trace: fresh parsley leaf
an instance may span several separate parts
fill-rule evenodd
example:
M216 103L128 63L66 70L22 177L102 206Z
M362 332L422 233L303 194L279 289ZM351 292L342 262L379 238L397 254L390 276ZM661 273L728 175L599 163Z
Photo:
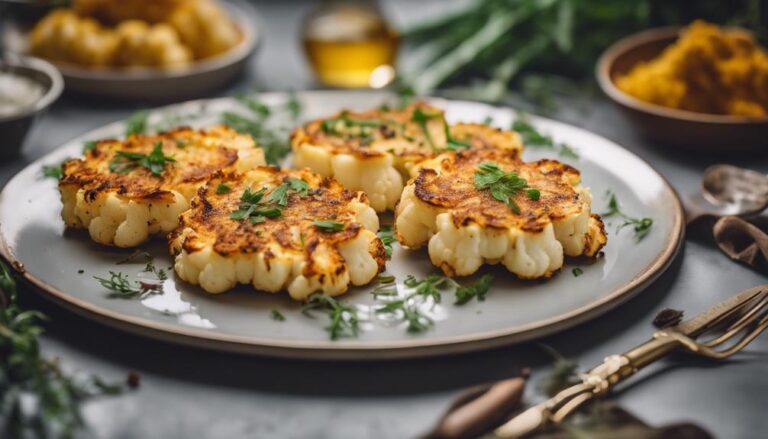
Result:
M525 190L528 198L535 201L539 200L541 195L539 190L529 187L527 181L514 172L504 172L496 162L484 162L479 165L477 170L474 175L474 179L475 187L479 190L488 189L493 198L507 204L514 213L519 214L521 210L513 198L520 191Z
M323 294L316 293L311 295L303 307L302 312L308 315L313 311L320 311L326 313L329 317L329 325L325 328L329 335L332 341L342 337L354 337L358 335L359 331L359 316L356 308L343 302Z
M279 321L285 321L286 319L284 315L278 310L273 308L270 312L270 316L272 320Z
M125 136L128 137L132 135L138 134L145 133L148 128L148 124L149 112L145 110L141 110L134 113L126 120L126 125Z
M290 153L290 144L288 138L288 128L272 122L275 113L273 109L259 102L255 98L241 97L240 102L249 111L248 115L232 112L224 112L221 116L221 121L240 133L250 135L254 141L264 152L266 161L270 164L277 165ZM297 118L299 113L294 117L290 105L288 109L293 119ZM299 111L300 106L293 109Z
M221 183L217 186L216 190L216 194L221 195L226 194L231 192L231 188L227 185L223 183Z
M580 268L580 267L576 267L572 269L572 273L574 277L577 277L583 274L583 269Z
M91 140L93 141L85 141L83 144L83 151L84 153L95 149L99 141L95 140Z
M323 232L329 233L332 232L336 232L340 231L344 229L344 224L339 222L328 220L319 220L314 222L314 226Z
M108 167L111 172L118 173L126 173L136 168L142 167L148 169L153 176L161 176L167 163L172 163L176 160L171 156L167 156L162 152L163 142L158 140L149 154L145 154L126 151L118 151L110 162Z
M455 296L456 300L453 304L457 305L463 305L475 298L479 301L484 301L494 277L490 273L482 276L478 281L466 286L459 286L455 291Z
M387 256L391 256L393 249L392 245L396 240L393 228L387 225L385 226L381 226L377 234L377 235L382 242Z
M274 189L270 194L269 201L277 204L281 206L287 206L289 193L292 192L298 193L301 197L307 195L309 188L308 183L303 180L295 178L289 178Z
M49 178L53 178L58 180L62 179L64 175L63 166L63 162L56 165L47 165L43 166L42 171L43 176Z

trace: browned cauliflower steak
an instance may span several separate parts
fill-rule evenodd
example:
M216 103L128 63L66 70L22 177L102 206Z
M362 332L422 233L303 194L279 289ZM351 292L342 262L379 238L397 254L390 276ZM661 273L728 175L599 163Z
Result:
M179 215L188 208L192 198L209 177L221 170L247 170L265 164L263 151L255 145L251 137L241 135L223 125L204 130L194 130L190 128L179 128L157 135L134 135L125 140L101 140L81 158L65 162L59 187L63 205L62 216L67 227L88 229L92 239L99 243L121 247L135 247L155 234L166 234L177 227Z
M456 149L491 146L512 151L518 154L522 149L522 144L517 132L504 131L481 124L466 124L448 125L441 109L419 101L400 109L385 107L360 112L342 111L329 118L314 120L295 130L291 137L294 167L299 168L307 167L324 176L336 178L346 189L363 191L368 195L372 207L378 212L393 210L416 164L448 149Z
M379 224L375 211L369 206L365 194L344 189L338 182L307 170L284 171L270 167L261 167L246 173L222 173L201 189L190 210L183 214L178 229L169 235L170 248L175 257L175 271L181 279L200 286L209 293L223 293L238 284L249 284L258 290L272 292L287 290L292 299L303 300L316 291L331 295L343 294L352 285L368 284L384 268L385 254L383 244L376 234Z
M591 212L591 195L588 189L580 186L580 173L570 166L551 160L524 163L515 156L497 149L477 149L446 153L424 163L417 176L405 188L395 213L397 240L409 248L418 248L427 243L430 260L448 275L466 276L475 272L485 263L503 263L508 270L520 277L529 279L549 277L562 267L564 256L595 256L606 243L607 238L601 218ZM481 164L494 163L504 172L513 172L538 193L529 195L521 189L512 195L510 204L497 200L488 188L478 189L475 179Z

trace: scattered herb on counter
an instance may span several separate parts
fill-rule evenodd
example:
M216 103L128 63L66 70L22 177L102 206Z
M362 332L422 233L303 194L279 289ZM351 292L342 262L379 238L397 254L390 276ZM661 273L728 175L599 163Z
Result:
M323 232L328 233L336 232L340 231L344 229L344 224L342 223L330 220L318 220L313 223L316 228Z
M484 301L494 277L492 274L485 274L478 280L471 284L464 286L458 286L455 291L455 305L463 305L475 298L479 301Z
M7 265L0 260L0 376L0 396L0 435L4 437L24 438L41 437L74 437L85 427L82 412L82 404L95 397L121 394L125 388L120 383L108 383L96 376L80 378L66 374L61 370L58 360L42 358L38 337L44 331L40 323L47 318L41 312L23 309L17 302L18 293L16 283Z
M54 165L46 165L42 167L42 173L44 177L51 178L58 180L62 179L64 174L63 170L63 166L64 162Z
M149 129L148 125L149 111L145 110L141 110L134 113L126 120L125 136L128 137L132 135L145 133Z
M302 309L303 313L310 316L312 311L320 311L329 315L329 324L325 329L329 334L331 339L335 340L341 337L354 337L358 335L359 331L359 319L357 309L353 306L326 295L317 292L309 297Z
M536 201L540 199L540 191L530 187L525 179L520 177L514 171L510 172L504 172L496 162L484 162L479 165L477 170L474 175L474 179L475 187L480 190L488 189L493 197L497 200L507 204L514 213L518 214L521 212L519 207L513 198L519 192L524 191L529 199Z
M605 193L609 201L608 204L608 211L602 214L603 218L618 217L624 221L617 226L616 233L618 233L626 227L630 226L633 228L636 241L639 242L645 238L651 231L653 224L653 219L648 217L636 218L626 215L622 210L619 202L614 192L609 190Z
M516 131L522 137L523 143L526 147L541 147L556 150L561 157L566 157L576 159L580 158L575 149L563 142L556 142L551 136L544 134L539 131L523 116L518 116L512 124L512 130Z
M677 325L681 322L683 318L684 312L676 309L666 308L661 311L657 314L653 320L652 324L657 328L662 329Z
M152 294L157 294L162 293L162 284L142 281L130 281L127 275L120 272L109 271L110 276L108 279L96 276L93 277L106 289L110 291L109 298L130 299L142 299Z
M223 183L221 183L217 186L216 190L216 194L221 195L226 194L231 192L231 188L227 185Z
M392 255L393 248L392 246L396 241L394 230L391 226L385 225L380 227L379 232L378 230L377 235L382 242L384 246L385 251L388 257Z
M583 274L583 269L580 268L580 267L576 267L572 269L572 273L574 277L577 277Z
M273 308L270 312L270 316L272 320L278 321L282 321L281 322L286 320L285 316L278 310Z
M157 141L154 146L150 154L145 154L126 151L118 151L110 162L108 167L111 172L122 174L127 173L138 167L142 167L148 169L153 176L161 176L167 163L172 163L176 160L171 156L167 156L162 152L163 145L163 141Z
M407 298L388 302L375 310L376 314L388 314L407 322L407 331L410 333L420 333L430 328L435 323L432 319L422 313L416 303L412 299L412 295Z

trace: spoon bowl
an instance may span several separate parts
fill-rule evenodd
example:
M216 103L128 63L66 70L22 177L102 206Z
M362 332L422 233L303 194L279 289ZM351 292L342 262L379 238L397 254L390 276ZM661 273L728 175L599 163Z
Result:
M702 179L702 194L705 199L725 215L747 216L761 212L768 206L768 176L755 171L730 165L719 164L711 166L705 170Z

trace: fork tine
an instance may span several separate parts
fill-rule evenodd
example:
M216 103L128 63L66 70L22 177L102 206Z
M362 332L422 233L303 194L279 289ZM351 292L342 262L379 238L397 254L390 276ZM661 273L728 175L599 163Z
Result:
M764 296L757 301L757 303L752 302L753 304L747 311L740 316L738 320L727 327L723 334L714 339L704 342L698 344L709 347L715 347L730 339L747 326L754 321L754 316L760 313L768 304L768 296Z
M719 351L702 345L698 353L711 358L720 359L725 359L740 351L759 335L768 328L768 314L765 314L753 330L745 334L740 341L727 349Z

